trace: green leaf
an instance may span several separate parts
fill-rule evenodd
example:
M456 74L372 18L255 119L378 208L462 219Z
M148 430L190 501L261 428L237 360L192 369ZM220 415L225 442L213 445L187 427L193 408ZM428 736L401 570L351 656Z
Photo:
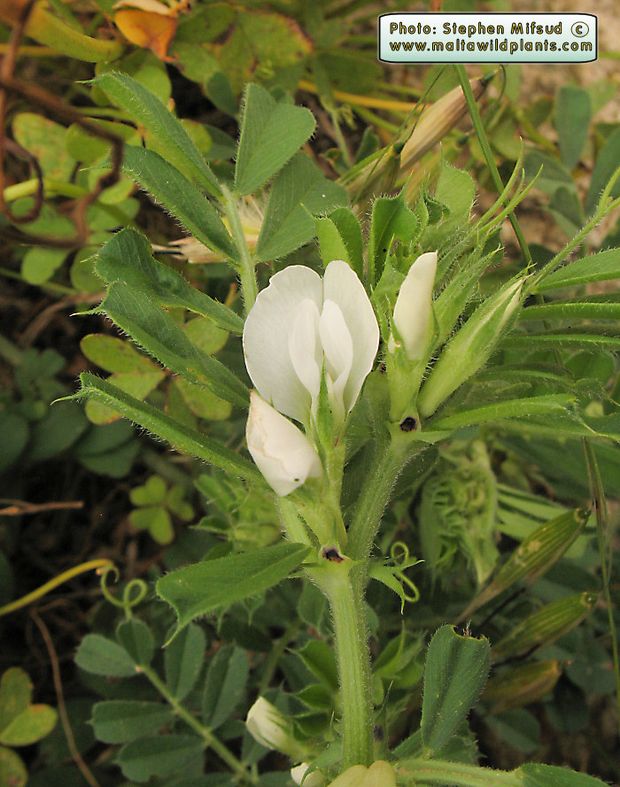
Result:
M0 474L14 464L20 456L28 441L29 431L28 423L25 418L21 417L18 413L6 411L0 411L0 435L2 433L3 449L0 453Z
M277 259L295 250L311 239L315 233L314 215L326 213L334 208L347 202L347 196L344 188L326 179L318 167L304 153L297 153L281 171L272 186L268 205L257 243L256 252L258 261L265 261Z
M433 422L433 429L453 429L485 423L503 418L537 416L555 412L564 412L575 400L574 396L562 394L529 397L499 402L469 410L463 410L455 414L444 416Z
M227 331L217 326L213 320L205 317L195 317L186 323L183 328L190 341L203 352L210 355L217 353L224 347L227 342L229 335Z
M583 258L559 268L547 276L535 287L535 291L542 292L553 289L585 285L597 281L613 280L620 278L620 248L612 248Z
M121 373L110 375L109 382L138 400L143 400L153 391L165 377L163 370L159 369L155 371L146 373ZM94 401L86 402L85 411L89 419L93 424L100 425L110 424L121 417L119 413Z
M26 746L37 742L49 734L55 726L57 719L57 712L51 706L40 704L35 704L29 706L10 722L4 729L0 730L0 744L8 746Z
M573 85L562 85L557 93L555 103L555 114L554 121L557 132L561 157L564 164L571 170L575 167L579 160L588 135L588 131L591 115L591 103L589 93L583 88Z
M148 294L156 303L166 307L181 307L210 319L219 327L234 334L240 335L243 330L243 320L230 309L189 284L182 275L153 258L149 241L140 233L132 229L124 229L118 233L99 250L96 266L97 273L109 284L119 281L133 289L138 289Z
M536 763L526 763L514 772L522 776L522 787L607 787L606 783L596 778L586 774L573 771L566 768Z
M7 748L0 747L0 784L9 785L12 787L25 787L28 779L28 772L23 762L18 754Z
M235 170L235 189L241 195L249 194L259 189L285 165L312 134L315 128L315 121L310 110L285 103L277 103L269 92L255 83L250 83L246 89L241 124L240 138Z
M201 738L193 735L167 735L144 738L126 744L119 752L116 761L120 766L125 777L139 783L147 782L152 776L165 777L178 772L183 772L187 767L189 763L201 757L203 751L204 743Z
M193 414L201 418L208 420L225 420L230 417L232 408L230 403L222 399L209 390L191 383L186 380L177 378L174 382L184 401Z
M570 321L587 319L620 320L620 301L599 301L581 300L583 301L553 302L530 306L524 309L519 316L519 321L546 320L559 320Z
M19 667L11 667L4 672L0 681L0 731L5 728L29 706L32 698L32 683L27 673Z
M569 189L574 189L575 187L570 173L559 160L538 150L532 150L526 155L524 165L526 176L529 180L537 175L539 176L535 186L551 196L561 187L565 187Z
M297 652L297 654L304 664L321 683L324 686L333 693L338 690L338 677L336 661L333 649L323 640L310 640L301 648Z
M174 608L178 619L178 630L180 630L196 617L209 613L216 609L259 594L288 577L301 563L309 552L309 548L300 544L283 543L276 546L261 548L249 553L237 554L202 562L179 569L159 579L156 586L157 594Z
M164 545L170 544L174 538L174 530L171 517L168 511L164 508L160 506L148 506L132 511L129 517L130 523L134 528L147 530L152 538L158 543Z
M96 364L106 371L110 372L125 373L147 371L151 372L160 370L155 364L136 350L130 343L119 338L103 334L89 334L80 340L80 348L87 359Z
M232 645L227 645L220 649L210 661L205 684L202 702L202 716L204 724L211 729L215 730L231 717L245 693L249 670L248 658L244 650Z
M130 499L133 504L139 506L147 506L160 504L164 503L166 497L167 489L166 483L162 477L155 475L149 477L144 484L131 490L130 495Z
M133 660L136 665L143 665L148 666L151 662L153 658L155 649L154 637L149 627L142 621L133 617L132 619L122 623L117 627L116 634L117 639L120 644Z
M35 285L40 285L50 280L58 268L62 265L68 254L67 250L37 246L33 246L26 251L22 260L21 269L21 275L27 283Z
M115 642L99 634L87 634L80 644L75 657L76 664L85 671L96 675L115 677L134 677L137 673L134 662L125 649Z
M414 236L418 223L414 213L407 206L402 194L395 197L378 197L373 204L370 234L368 250L371 284L378 282L381 277L386 257L389 252L393 239L397 238L406 243Z
M616 335L572 332L550 332L543 334L511 334L502 341L502 347L512 349L517 348L532 352L544 350L564 348L589 348L593 347L615 349L620 349L620 336Z
M597 157L593 172L591 176L589 189L585 201L586 210L590 215L594 211L603 190L616 170L620 159L620 128L616 128L607 138ZM616 183L611 196L616 197L620 195L620 184Z
M66 150L65 143L67 128L39 114L31 112L22 112L14 116L12 123L14 138L20 145L31 153L37 160L45 177L61 181L69 180L73 171L75 163Z
M490 647L487 639L459 635L452 626L444 625L436 631L429 645L424 674L424 689L421 726L423 742L429 754L433 756L444 748L465 720L468 713L477 700L487 679L490 665Z
M216 359L203 353L191 343L182 329L170 314L153 302L148 295L118 282L110 285L106 296L99 309L107 314L113 322L132 337L136 343L157 359L164 366L194 383L208 388L218 396L237 405L246 406L248 398L247 388L229 369Z
M106 701L97 703L93 707L92 723L97 739L105 743L112 744L125 743L148 735L157 732L162 726L170 724L174 717L172 709L167 705L157 702L135 701Z
M350 255L344 240L338 228L333 220L329 217L320 217L315 219L316 234L319 244L319 250L324 267L328 265L330 261L340 259L351 264Z
M154 151L130 145L124 145L123 171L132 178L159 203L173 215L200 241L210 248L220 252L226 257L235 257L235 250L230 237L215 208L196 186L191 183L185 176Z
M346 249L346 256L342 257L330 256L328 260L324 260L325 265L334 259L343 259L348 262L361 279L363 279L363 270L364 266L363 251L364 246L363 242L362 233L359 221L351 209L346 207L340 207L335 210L329 215L328 219L335 227L339 234Z
M27 447L27 457L29 461L42 461L62 452L74 444L88 428L88 422L81 408L72 402L55 402L47 410L45 416L32 427L30 441Z
M434 198L449 209L450 213L449 222L457 224L466 224L469 219L475 196L476 185L468 172L453 167L444 161L435 189Z
M221 192L217 180L181 123L166 107L158 97L126 74L114 70L97 76L92 82L104 91L115 105L126 112L131 118L148 131L159 153L188 179L196 181L215 197Z
M152 406L134 399L108 383L89 373L84 373L80 376L81 388L76 397L92 397L118 411L127 418L153 434L165 440L182 453L194 456L237 476L262 483L262 477L254 465L227 447L180 424Z
M169 689L177 700L183 700L193 688L199 676L202 669L206 647L206 639L203 629L195 624L189 624L174 640L166 649L164 654L166 682Z
M122 421L108 425L91 428L88 432L75 446L73 450L74 455L82 465L92 472L114 478L122 478L128 473L140 449L140 443L134 436L134 431L132 425Z

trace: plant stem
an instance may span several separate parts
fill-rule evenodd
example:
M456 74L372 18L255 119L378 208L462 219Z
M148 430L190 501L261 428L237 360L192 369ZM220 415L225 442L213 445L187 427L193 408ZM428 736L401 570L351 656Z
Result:
M245 313L249 312L255 301L258 293L254 261L248 247L240 218L235 197L226 187L222 185L224 209L229 222L230 229L238 252L239 274Z
M0 356L10 363L14 366L18 366L22 360L22 351L8 339L0 335Z
M400 446L391 441L388 445L384 443L377 446L374 461L369 462L369 469L356 504L348 532L349 536L347 553L352 559L364 561L368 559L384 511L395 483L410 456Z
M372 743L373 723L372 712L370 655L368 645L368 633L362 595L354 591L350 576L350 562L331 566L327 577L320 583L329 600L332 612L336 652L341 693L342 711L342 737L343 753L341 766L343 770L357 764L369 765L373 760Z
M523 778L517 773L508 772L451 762L420 759L404 761L398 768L398 774L401 779L411 778L410 784L415 785L419 784L454 785L458 787L503 787L521 787L524 783Z
M455 66L468 107L474 128L493 181L498 193L502 194L504 187L482 120L477 103L472 91L470 83L463 65L455 63ZM532 257L518 220L512 211L509 216L514 232L528 267L532 265Z
M166 685L159 677L155 671L146 665L140 665L140 670L154 687L170 705L177 716L190 726L204 741L207 748L211 748L226 765L246 783L257 784L256 780L250 775L242 762L222 743L214 736L211 730L201 724L171 693Z

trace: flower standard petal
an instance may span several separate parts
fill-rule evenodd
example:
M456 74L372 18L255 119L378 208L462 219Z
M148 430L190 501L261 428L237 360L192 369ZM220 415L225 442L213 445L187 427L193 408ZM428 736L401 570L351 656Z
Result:
M245 322L243 337L244 354L247 370L256 388L265 400L272 403L277 410L301 422L305 421L310 407L311 396L295 372L289 350L289 334L302 302L307 299L312 300L320 311L322 304L322 283L317 273L304 266L291 266L272 276L269 286L261 291Z
M412 360L419 360L425 350L431 328L432 312L432 295L437 265L437 252L427 252L415 260L401 286L394 310L394 322L403 344L408 358Z
M371 303L361 282L350 266L342 260L336 260L329 263L326 269L323 285L324 300L334 301L340 309L352 339L353 350L351 370L344 391L344 403L346 413L352 409L358 397L365 379L371 370L377 353L379 342L379 329Z
M246 430L248 449L254 461L269 484L279 496L286 496L304 483L310 477L319 477L322 472L322 467L318 454L306 436L291 422L260 397L256 392L252 391L250 397L250 406Z

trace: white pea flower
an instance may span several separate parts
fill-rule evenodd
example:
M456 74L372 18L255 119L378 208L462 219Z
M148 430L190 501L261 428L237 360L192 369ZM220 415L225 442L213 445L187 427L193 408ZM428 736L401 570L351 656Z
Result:
M319 771L314 771L305 776L310 766L306 763L302 763L290 770L291 776L296 785L302 785L302 787L324 787L325 783L325 779Z
M416 259L409 270L407 275L401 286L395 305L393 319L394 323L407 356L411 361L420 360L426 348L432 327L432 295L437 265L437 252L427 252ZM390 336L388 346L389 352L394 352L397 346L394 336Z
M288 755L294 759L299 759L303 754L303 749L293 736L290 720L275 706L264 698L260 696L249 710L246 719L246 727L248 731L257 742L268 749L276 750Z
M334 260L327 267L323 278L306 266L290 266L272 276L268 287L261 291L245 322L243 341L246 366L257 391L280 412L308 426L317 407L323 373L335 422L342 423L355 404L365 379L371 369L378 349L379 329L371 304L361 282L348 264L341 260Z
M279 496L285 496L301 485L310 477L319 477L322 472L322 466L318 455L314 447L300 429L261 398L256 392L252 391L250 397L250 405L246 431L248 449L255 463L269 484Z

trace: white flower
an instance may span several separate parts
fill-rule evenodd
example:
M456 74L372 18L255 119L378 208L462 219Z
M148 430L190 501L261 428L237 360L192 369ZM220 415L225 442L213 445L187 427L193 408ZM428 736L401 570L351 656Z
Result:
M249 451L254 461L269 484L279 496L285 496L304 483L308 477L319 477L322 472L322 466L317 452L306 436L291 422L263 400L256 392L252 391L250 397L250 407L246 430L246 437Z
M393 321L405 350L407 356L411 361L420 360L426 348L432 327L432 295L437 265L437 252L428 252L418 257L414 262L401 286L394 309ZM388 344L389 351L393 353L397 345L392 335Z
M247 730L258 743L267 748L279 751L295 759L299 759L303 754L303 749L293 736L289 719L275 706L264 698L260 696L249 710L245 721Z
M325 779L319 771L314 771L306 776L309 766L307 763L303 763L291 769L291 776L296 785L302 785L302 787L323 787L325 784Z
M245 322L243 342L246 365L251 379L262 397L282 413L308 426L318 404L322 373L325 377L330 404L336 421L341 423L355 404L365 379L372 367L378 347L379 329L371 304L360 280L346 261L334 260L327 267L323 279L309 267L291 265L273 276L268 287L261 291Z

